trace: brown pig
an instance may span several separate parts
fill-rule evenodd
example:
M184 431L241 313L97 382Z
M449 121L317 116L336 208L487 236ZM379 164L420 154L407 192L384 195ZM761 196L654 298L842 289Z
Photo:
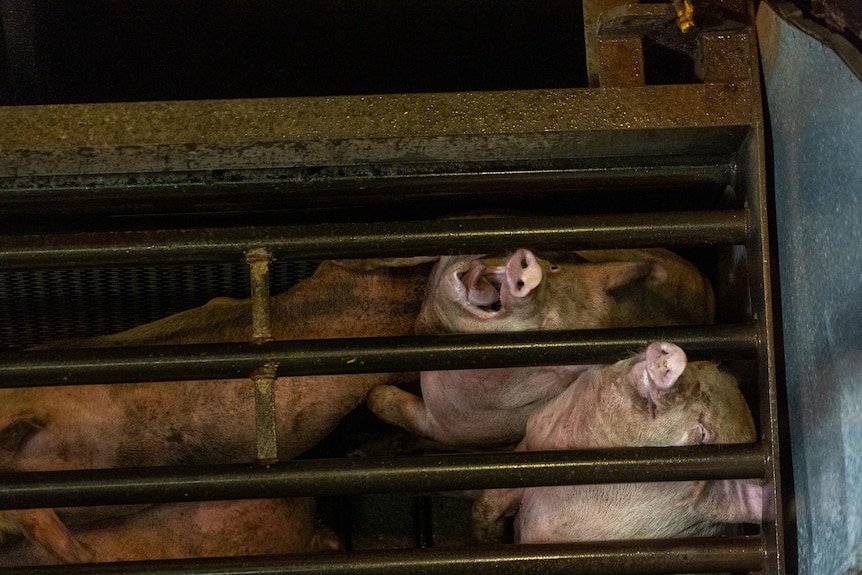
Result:
M72 533L76 542L87 554L80 559L90 562L103 562L210 557L273 555L337 550L340 544L334 534L316 524L313 498L292 498L160 504L148 507L136 513L110 518L75 527ZM61 560L41 546L26 541L0 546L0 567L58 564Z
M696 267L667 250L597 250L568 254L576 263L551 264L522 248L506 259L443 257L432 273L421 314L417 321L418 333L513 331L544 329L577 329L672 325L691 323L711 323L714 316L714 298L710 284ZM564 390L583 372L583 366L566 366L482 369L422 372L421 377L422 398L390 385L375 388L369 396L368 405L378 417L420 436L457 448L489 448L516 444L523 437L527 419L532 411Z
M711 286L701 271L688 261L665 249L590 250L555 253L556 262L552 263L525 249L518 250L507 258L483 258L476 256L448 256L441 258L433 271L416 329L418 333L476 333L541 329L574 329L695 324L708 324L714 322L714 296Z
M0 389L0 471L38 471L160 465L246 462L256 459L253 385L249 379L239 379L61 387ZM311 277L272 299L273 335L276 340L405 335L411 334L431 265L399 267L370 266L369 270L349 263L324 262ZM290 459L314 446L338 424L342 417L362 402L373 386L400 380L389 373L308 377L279 377L275 383L279 459ZM55 348L110 347L250 341L251 337L251 314L249 301L218 298L203 306L116 334L58 343ZM0 541L5 533L22 533L42 544L64 560L75 561L85 556L50 509L0 513Z
M549 450L624 447L657 447L708 444L735 444L755 441L753 419L735 378L708 362L688 363L684 351L672 343L655 342L640 354L609 366L593 366L583 372L565 391L531 414L520 450ZM716 535L726 523L760 522L762 511L762 485L752 480L701 481L516 488L484 491L473 504L474 532L480 541L502 541L506 517L514 517L515 543L540 543Z

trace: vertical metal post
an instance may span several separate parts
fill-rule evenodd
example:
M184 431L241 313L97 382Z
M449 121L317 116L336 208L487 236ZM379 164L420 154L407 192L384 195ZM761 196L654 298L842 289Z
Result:
M268 364L251 375L255 386L255 403L256 423L257 457L258 462L264 465L272 464L278 461L275 403L275 391L274 387L276 371L276 365Z
M269 280L269 265L273 258L267 250L259 248L246 252L246 260L250 268L250 284L252 311L252 338L255 343L263 343L272 340Z
M259 464L273 464L278 460L274 384L278 366L273 363L268 363L253 373L251 377L255 385L255 398L257 457ZM272 340L269 278L269 265L273 257L266 249L255 249L246 252L246 260L250 268L252 317L252 338L255 343L263 343Z

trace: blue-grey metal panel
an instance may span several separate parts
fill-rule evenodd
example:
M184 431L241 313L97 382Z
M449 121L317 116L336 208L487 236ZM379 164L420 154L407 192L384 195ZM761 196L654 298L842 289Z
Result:
M769 6L762 4L757 18L774 152L776 212L789 417L798 528L799 573L816 575L858 573L862 567L862 83L832 49L776 16Z

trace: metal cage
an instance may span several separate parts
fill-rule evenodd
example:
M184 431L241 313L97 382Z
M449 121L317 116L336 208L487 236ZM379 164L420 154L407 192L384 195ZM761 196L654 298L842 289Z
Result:
M478 573L661 573L723 571L785 572L779 442L780 382L772 307L772 259L760 86L752 7L740 2L716 3L722 10L675 54L686 62L682 80L657 76L654 31L675 22L672 4L598 0L583 3L588 87L272 98L0 107L0 293L12 294L0 370L2 387L248 377L263 365L277 363L279 376L607 361L658 338L675 341L692 357L736 362L751 377L745 390L758 422L759 442L740 446L595 451L300 459L272 464L0 474L0 509L12 509L121 503L313 495L331 497L426 495L450 490L529 485L720 478L764 478L764 518L759 530L738 537L585 544L361 550L320 555L5 569L1 573L460 573L466 569ZM225 266L230 288L242 292L249 276L252 300L262 305L270 291L265 269L242 270L249 252L272 256L274 290L288 286L321 259L480 252L525 247L537 250L667 246L692 258L715 283L719 316L715 326L306 341L51 351L20 350L55 333L63 319L33 298L56 302L97 284L68 279L92 268L94 274L154 273L156 289L141 298L157 299L160 269L197 277L213 265ZM433 540L426 498L418 498L418 548ZM492 208L507 214L498 219L439 219L445 214ZM44 325L23 342L14 326L18 322ZM215 280L201 303L225 287Z

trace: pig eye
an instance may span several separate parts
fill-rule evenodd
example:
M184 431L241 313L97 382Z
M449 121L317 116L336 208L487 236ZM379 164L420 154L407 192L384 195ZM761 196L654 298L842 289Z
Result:
M559 266L555 265L551 265L550 267L550 271L554 272L559 270L560 269Z
M712 437L709 431L702 423L698 423L698 424L692 431L692 444L702 444L711 442Z

